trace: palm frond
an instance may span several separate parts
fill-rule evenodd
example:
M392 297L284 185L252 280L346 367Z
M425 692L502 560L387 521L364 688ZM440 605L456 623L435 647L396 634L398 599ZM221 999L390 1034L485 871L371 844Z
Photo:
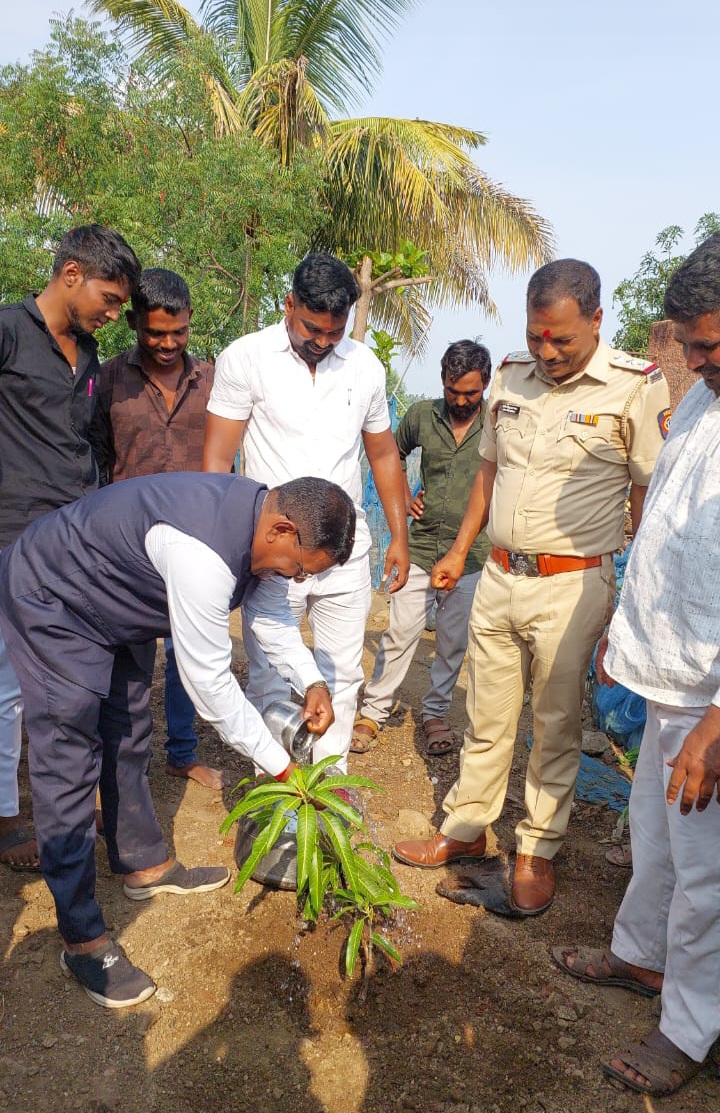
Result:
M281 165L289 165L297 146L309 147L322 146L329 127L327 115L306 78L305 59L301 58L297 63L288 59L261 68L251 79L239 98L238 105L242 118L258 139L266 145L279 149Z

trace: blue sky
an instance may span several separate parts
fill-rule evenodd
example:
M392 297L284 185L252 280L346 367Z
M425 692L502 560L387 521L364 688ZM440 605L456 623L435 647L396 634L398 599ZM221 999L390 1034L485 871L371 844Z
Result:
M717 143L717 70L711 58L720 27L720 9L709 0L687 0L681 5L663 0L606 0L596 5L564 0L484 2L477 0L421 0L386 46L384 71L371 98L359 107L358 114L419 117L463 125L485 132L488 142L476 158L483 171L514 193L528 199L555 228L559 256L571 255L591 262L601 273L606 320L603 332L608 341L617 327L611 292L621 279L631 275L663 226L678 224L685 229L688 248L696 220L707 211L720 211L720 147ZM507 351L524 347L524 293L528 274L509 277L497 271L491 278L491 290L503 321L491 322L478 312L436 313L427 356L410 367L407 384L412 393L437 393L440 357L447 344L464 336L483 338L497 363ZM47 42L50 13L69 10L62 0L31 0L3 12L0 62L16 61Z

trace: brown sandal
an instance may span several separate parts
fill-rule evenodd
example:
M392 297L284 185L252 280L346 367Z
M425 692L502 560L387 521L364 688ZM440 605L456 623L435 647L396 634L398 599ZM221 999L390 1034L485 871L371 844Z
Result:
M350 748L350 753L361 754L365 754L371 749L377 738L379 731L378 723L366 717L358 716L354 722ZM357 730L360 726L363 730Z
M551 949L552 959L558 967L566 973L584 982L602 986L613 986L626 989L644 996L656 997L661 991L639 980L632 972L628 964L613 954L609 949L591 948L580 946L558 946ZM576 961L572 966L567 961L571 956L575 956Z
M658 1097L667 1096L675 1092L698 1073L704 1067L704 1062L698 1062L690 1058L656 1028L635 1043L629 1044L616 1058L648 1080L648 1086L630 1078L610 1063L600 1064L604 1073L632 1090Z
M606 851L605 858L612 865L623 868L632 868L632 854L630 844L616 844Z
M456 742L455 732L441 719L430 719L423 722L423 727L426 743L426 754L430 757L440 756L452 750Z

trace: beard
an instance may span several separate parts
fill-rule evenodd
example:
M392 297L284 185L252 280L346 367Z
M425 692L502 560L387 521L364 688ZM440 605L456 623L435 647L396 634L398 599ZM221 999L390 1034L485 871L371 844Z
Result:
M481 407L482 403L482 398L475 404L467 404L462 406L452 403L446 403L448 412L451 417L460 421L469 420L477 414Z
M314 366L326 359L330 355L334 349L335 345L329 345L321 349L315 348L311 343L307 342L299 345L292 344L294 349L301 359L309 365Z

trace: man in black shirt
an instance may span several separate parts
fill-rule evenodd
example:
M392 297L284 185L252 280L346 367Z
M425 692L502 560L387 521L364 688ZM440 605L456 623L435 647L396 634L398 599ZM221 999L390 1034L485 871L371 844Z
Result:
M117 321L122 304L128 299L140 273L140 262L120 234L96 224L71 229L61 241L48 285L38 296L31 295L21 303L0 307L0 550L10 544L31 521L97 488L98 477L88 438L98 366L97 346L92 334L110 320ZM21 698L17 681L0 638L0 862L16 869L39 869L35 843L19 822L17 771L20 749Z

